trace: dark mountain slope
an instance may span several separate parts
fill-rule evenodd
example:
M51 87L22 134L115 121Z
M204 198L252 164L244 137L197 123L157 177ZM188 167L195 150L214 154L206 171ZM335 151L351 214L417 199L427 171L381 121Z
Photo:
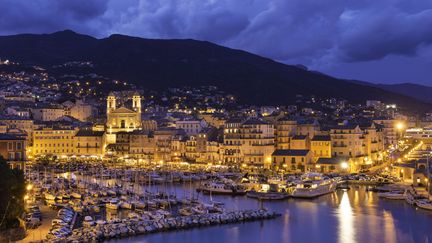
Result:
M284 64L243 51L223 47L209 42L190 40L158 40L116 35L102 39L98 39L88 36L77 34L71 31L64 31L46 35L29 35L29 34L0 37L0 57L7 58L27 64L38 65L46 67L70 61L92 61L95 65L95 72L103 75L122 80L127 80L134 83L140 87L160 90L168 87L206 85L215 85L238 96L241 102L259 104L285 104L293 101L296 94L315 95L321 97L334 97L343 98L355 102L363 102L368 99L378 99L387 102L395 102L410 108L415 108L423 111L430 107L426 104L409 97L384 90L380 88L346 81L294 66Z

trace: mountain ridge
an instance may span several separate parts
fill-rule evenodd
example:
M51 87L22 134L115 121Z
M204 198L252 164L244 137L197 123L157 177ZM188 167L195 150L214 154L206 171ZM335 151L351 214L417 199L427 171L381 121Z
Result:
M426 112L431 105L415 99L406 95L384 89L366 82L340 79L316 72L310 71L302 67L280 63L268 58L241 50L225 47L206 41L201 41L189 39L148 39L118 34L113 34L108 37L99 39L86 35L79 34L69 30L47 34L25 34L9 36L0 36L0 57L31 65L50 66L72 61L92 61L95 65L95 72L112 78L129 81L141 88L160 90L170 87L204 85L215 85L237 96L242 103L255 104L286 104L294 101L297 94L312 95L326 98L333 97L340 98L359 103L369 99L378 99L386 102L399 103L410 109L415 108Z

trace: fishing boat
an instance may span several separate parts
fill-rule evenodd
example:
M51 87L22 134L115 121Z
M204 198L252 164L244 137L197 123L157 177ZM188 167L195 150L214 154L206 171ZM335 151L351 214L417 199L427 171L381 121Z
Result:
M337 182L335 180L325 177L319 173L311 173L313 172L304 174L301 178L301 181L296 185L291 195L292 197L297 198L312 198L334 192L337 186Z

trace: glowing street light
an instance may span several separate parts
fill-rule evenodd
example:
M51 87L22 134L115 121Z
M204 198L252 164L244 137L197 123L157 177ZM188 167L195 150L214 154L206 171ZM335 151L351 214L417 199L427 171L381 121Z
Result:
M28 184L26 188L28 192L29 191L32 190L33 186L32 184Z
M404 129L405 125L401 122L400 122L396 124L396 129L400 130Z
M342 162L340 165L342 169L348 169L349 166L347 162Z

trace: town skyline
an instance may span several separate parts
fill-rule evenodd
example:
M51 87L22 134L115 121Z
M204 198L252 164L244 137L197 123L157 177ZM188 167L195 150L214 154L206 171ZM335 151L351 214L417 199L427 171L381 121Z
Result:
M349 243L366 242L414 243L432 241L432 31L432 1L426 0L140 0L0 0L0 242L101 242L250 243L273 242Z

